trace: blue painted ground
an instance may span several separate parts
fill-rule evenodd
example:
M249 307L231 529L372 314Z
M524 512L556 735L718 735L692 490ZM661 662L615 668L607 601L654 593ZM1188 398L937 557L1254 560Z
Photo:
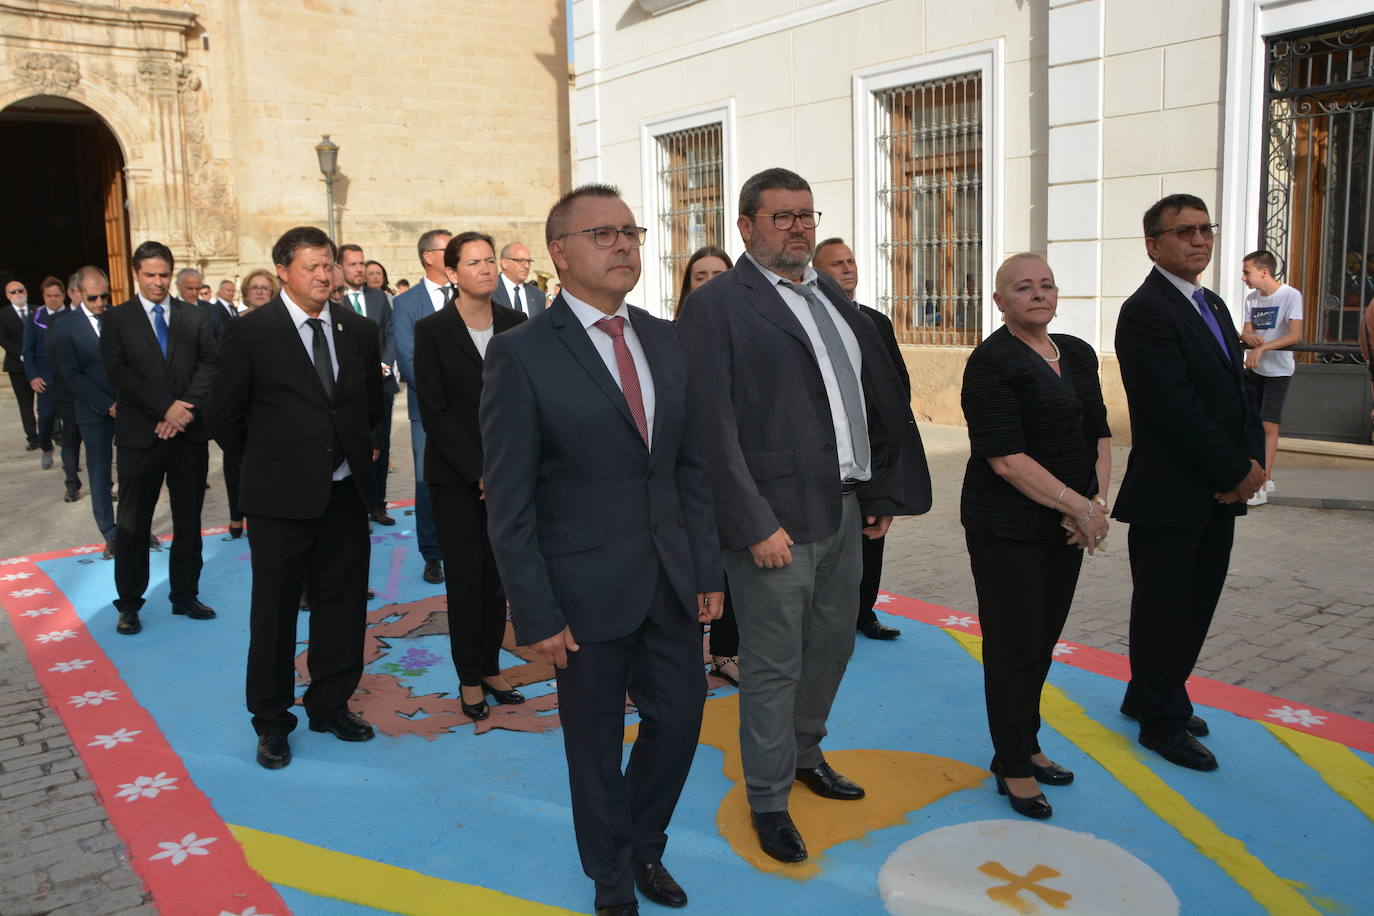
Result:
M249 574L247 541L207 537L201 597L219 612L217 621L195 622L165 612L166 551L155 553L143 633L133 639L115 634L111 564L86 557L46 561L42 567L64 591L224 820L366 858L575 910L590 910L591 888L577 861L568 806L560 733L473 732L469 726L433 741L407 736L349 745L300 727L293 736L294 763L270 774L253 763L255 741L243 705L243 664L247 641ZM1143 755L1153 770L1282 878L1298 883L1325 912L1368 912L1374 896L1372 825L1256 722L1208 708L1212 747L1224 763L1216 774L1193 773ZM723 913L881 913L877 871L899 845L937 827L1014 817L988 781L911 813L902 823L829 850L820 876L806 882L761 873L735 855L716 829L717 806L732 784L721 772L722 752L703 745L676 815L666 860L700 911ZM921 752L983 767L992 756L985 728L980 665L944 631L895 617L905 634L893 644L860 640L832 716L826 748L878 748ZM1250 895L1077 747L1047 728L1041 738L1046 753L1078 774L1074 786L1051 790L1055 826L1104 837L1147 864L1174 888L1185 914L1243 914L1264 912ZM372 580L382 600L409 601L441 593L420 580L421 562L406 531L393 529L374 546ZM1120 683L1070 666L1056 664L1051 679L1102 725L1133 737L1132 724L1116 715ZM419 647L442 658L412 685L418 692L457 690L444 637L399 640L376 667ZM278 888L296 912L328 915L364 912L361 907ZM548 690L531 684L531 697Z

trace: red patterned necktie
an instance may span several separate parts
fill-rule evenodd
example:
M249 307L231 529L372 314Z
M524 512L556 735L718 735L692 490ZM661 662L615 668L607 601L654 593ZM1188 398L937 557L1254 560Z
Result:
M646 414L638 375L633 358L624 337L624 326L626 319L621 316L612 316L597 321L594 326L612 338L614 356L622 390L631 414L641 437L647 446L649 440Z

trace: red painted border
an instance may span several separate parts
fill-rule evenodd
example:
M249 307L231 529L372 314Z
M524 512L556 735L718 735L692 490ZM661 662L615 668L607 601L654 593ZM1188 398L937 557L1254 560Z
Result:
M1188 680L1189 694L1196 702L1225 710L1250 719L1333 740L1353 749L1374 753L1374 724L1340 714L1290 703L1270 695L1203 677L1193 677ZM880 610L945 629L981 635L978 618L909 597L885 592L878 598ZM1130 675L1128 659L1114 653L1074 643L1059 642L1055 651L1057 661L1122 681L1127 681Z

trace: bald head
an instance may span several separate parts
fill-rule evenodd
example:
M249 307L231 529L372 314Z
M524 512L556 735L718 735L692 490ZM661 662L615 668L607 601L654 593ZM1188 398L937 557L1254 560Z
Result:
M1003 261L996 272L994 290L1004 292L1013 275L1015 267L1021 262L1029 260L1036 261L1048 266L1047 262L1043 256L1033 252L1020 252L1010 256Z

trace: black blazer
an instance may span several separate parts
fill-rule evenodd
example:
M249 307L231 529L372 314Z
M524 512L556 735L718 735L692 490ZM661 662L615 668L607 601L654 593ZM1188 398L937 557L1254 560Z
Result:
M571 309L560 295L547 311L492 340L487 349L480 417L489 535L521 645L556 635L566 624L578 640L603 641L629 634L644 621L663 569L687 615L696 620L696 594L723 590L723 573L691 378L676 328L638 308L629 308L630 322L642 345L652 373L656 405L649 450L640 436L622 392Z
M217 298L210 301L200 300L195 304L205 312L210 322L214 339L218 341L226 324L238 317L237 313L230 315L220 300Z
M208 317L203 310L173 297L170 301L168 356L164 358L138 295L107 312L102 320L101 353L106 375L118 393L116 432L120 447L151 447L159 441L154 430L175 399L190 402L195 418L182 435L195 442L209 441L201 415L209 398L215 346Z
M739 550L765 539L781 526L798 543L814 542L835 532L842 513L833 421L820 369L805 330L780 296L749 258L744 259L691 294L679 319L706 425L706 446L723 546ZM857 488L862 509L866 515L921 514L931 506L930 481L920 437L899 373L873 322L852 306L833 279L821 272L817 282L859 342L872 460L872 478Z
M1127 522L1156 526L1198 526L1206 524L1216 504L1212 494L1231 490L1249 473L1251 457L1263 464L1263 432L1244 373L1235 327L1221 299L1209 290L1203 291L1228 345L1225 356L1195 306L1159 270L1152 270L1138 290L1122 305L1114 341L1130 412L1132 445L1123 482L1114 507L1114 517ZM1244 501L1227 507L1238 516L1246 513Z
M60 403L74 403L74 398L65 373L56 358L55 348L56 332L63 322L57 320L77 315L80 310L80 306L74 307L69 306L51 317L48 330L41 340L46 368L45 373L49 380L48 394Z
M105 373L101 357L100 339L81 309L73 311L67 319L53 326L47 337L47 345L52 353L55 367L64 379L74 401L78 424L116 422L108 413L109 407L117 402L117 392Z
M395 363L394 317L392 305L385 293L379 290L364 287L363 296L365 316L376 324L379 332L379 344L382 363L389 367L391 372L383 377L383 393L390 398L400 392ZM348 295L345 294L344 306L349 308Z
M415 324L415 372L421 416L427 438L424 460L424 481L430 484L475 486L482 475L483 455L478 412L482 393L483 361L455 305L450 306L422 319ZM494 333L498 335L528 320L526 314L492 303Z
M24 321L11 303L7 303L0 310L0 348L4 352L3 371L7 373L24 373L24 367L22 356ZM33 306L29 306L29 314L32 314Z
M205 416L216 440L226 452L242 454L239 506L245 514L288 519L314 519L325 513L330 497L332 475L341 449L364 506L377 505L372 467L372 429L381 421L384 409L376 328L371 321L346 306L329 305L329 316L339 368L332 401L327 395L280 294L273 301L226 324L215 365L214 382Z

